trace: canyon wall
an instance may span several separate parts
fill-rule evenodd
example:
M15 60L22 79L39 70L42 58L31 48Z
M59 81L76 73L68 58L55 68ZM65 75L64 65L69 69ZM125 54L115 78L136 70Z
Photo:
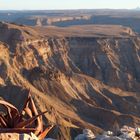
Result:
M126 125L135 126L139 125L140 117L139 105L140 97L139 93L140 89L140 38L136 36L118 37L76 37L72 36L66 37L67 36L59 37L43 37L31 27L21 27L14 25L6 24L5 29L7 33L5 38L0 36L0 94L2 98L14 104L19 108L22 106L27 91L30 90L37 107L40 111L49 110L50 113L45 115L44 120L44 125L47 122L54 123L58 129L58 134L53 138L64 139L72 139L78 132L82 128L87 128L91 129L96 133L100 132L103 130L114 129L115 125L121 126ZM11 38L11 28L13 38ZM3 34L0 29L0 34ZM18 30L19 35L16 34Z

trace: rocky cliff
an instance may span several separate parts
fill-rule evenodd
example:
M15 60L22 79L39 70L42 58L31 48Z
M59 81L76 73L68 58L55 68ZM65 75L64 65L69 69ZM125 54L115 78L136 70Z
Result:
M61 28L55 32L55 29L51 28L36 28L24 26L19 26L1 22L0 27L0 94L2 98L9 101L14 104L19 108L20 108L25 98L27 90L30 90L37 106L41 112L47 109L51 112L44 117L44 124L48 122L56 124L56 130L54 130L55 134L53 137L59 139L71 139L81 130L78 128L88 128L94 131L95 134L105 129L115 129L116 125L120 127L124 125L136 126L139 125L140 117L139 103L140 99L140 39L133 31L128 28L120 26L119 27L113 26L107 29L116 35L112 37L109 33L104 32L107 28L106 26L102 26L102 32L98 30L91 30L90 34L87 34L87 27L78 31L79 27L73 33L73 30L67 35L66 30ZM83 35L86 31L85 38ZM82 32L82 36L81 36L80 32Z

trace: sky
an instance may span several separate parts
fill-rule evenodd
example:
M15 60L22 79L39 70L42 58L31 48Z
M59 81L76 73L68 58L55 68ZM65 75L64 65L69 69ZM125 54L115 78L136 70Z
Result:
M140 0L0 0L0 10L41 10L58 9L100 9L104 8L115 9L132 9L140 6Z

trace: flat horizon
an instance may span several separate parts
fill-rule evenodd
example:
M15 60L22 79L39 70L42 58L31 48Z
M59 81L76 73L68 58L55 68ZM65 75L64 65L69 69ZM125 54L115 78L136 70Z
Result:
M87 9L89 8L85 8L81 9L83 8L79 9L0 9L0 11L65 11L78 10L135 10L140 9L140 8L136 8L138 7L134 8L127 8L129 9L125 8L119 8L121 9L117 8L96 8L90 9L92 8Z

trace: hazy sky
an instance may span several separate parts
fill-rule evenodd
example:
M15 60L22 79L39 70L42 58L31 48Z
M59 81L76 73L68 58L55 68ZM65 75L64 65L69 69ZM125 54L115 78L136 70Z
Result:
M96 9L103 8L114 8L116 9L120 8L121 9L125 8L126 9L135 8L139 6L140 6L140 0L0 0L0 10L9 9L7 10L16 9L21 10L42 9L62 9L93 9L98 8Z

